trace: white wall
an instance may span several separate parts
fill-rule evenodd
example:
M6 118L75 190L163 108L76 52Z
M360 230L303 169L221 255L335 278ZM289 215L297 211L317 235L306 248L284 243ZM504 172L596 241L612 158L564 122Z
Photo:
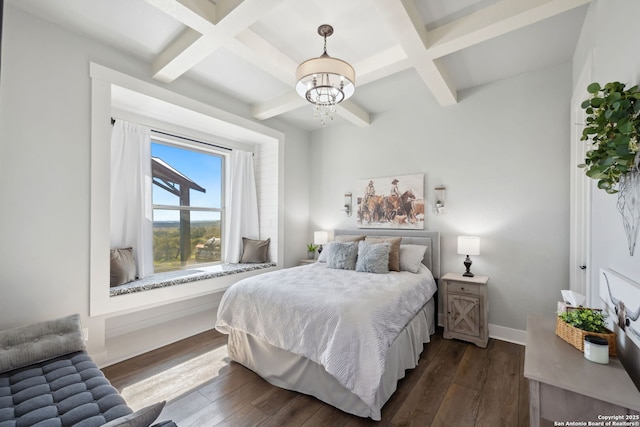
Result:
M429 206L425 228L441 231L442 240L442 272L464 272L463 257L456 254L457 235L481 236L481 255L473 258L472 272L489 276L490 322L493 335L507 337L512 331L521 340L528 311L552 315L561 290L568 287L568 256L569 176L567 170L569 155L569 102L571 90L571 63L561 65L525 74L462 92L457 105L446 107L438 106L412 69L385 79L383 88L375 92L366 86L358 88L359 95L369 99L378 109L369 128L328 127L312 136L311 153L314 171L320 178L311 182L311 230L356 227L356 217L347 218L340 210L344 191L354 191L354 210L356 197L365 190L357 187L359 179L418 173L425 173L425 194ZM441 184L446 186L447 214L435 217L431 211L434 200L434 187Z
M7 5L4 12L0 101L0 198L3 208L0 214L0 330L78 312L90 332L88 347L93 354L105 353L106 317L89 318L90 170L90 93L89 62L94 61L111 68L244 117L250 117L249 106L183 78L169 85L163 85L148 78L150 66L99 43L63 29ZM291 156L284 152L284 191L299 191L307 186L308 135L272 119L267 125L286 133L286 146L291 148ZM303 251L303 244L298 236L307 234L308 222L308 198L300 197L290 210L286 202L281 208L284 212L284 247L302 247L298 254L285 254L285 265L293 265ZM155 319L165 319L172 307L160 307L130 318L142 326L152 326ZM156 327L156 333L142 335L128 342L146 348L165 339ZM194 328L189 321L172 322L183 328L171 339L196 331L205 321L211 326L215 313L211 313ZM218 295L192 302L192 307L214 304ZM182 302L174 311L192 314L193 310ZM109 324L119 325L118 319L110 319Z
M640 57L638 53L638 40L640 40L640 27L637 22L637 18L640 14L640 2L633 0L596 0L591 4L574 56L574 65L573 76L576 81L590 53L592 57L591 79L602 84L613 81L619 81L632 86L640 83ZM640 283L640 244L636 245L635 255L630 257L620 215L616 207L617 196L597 189L594 182L592 186L591 198L592 202L591 211L591 259L588 266L591 276L592 293L598 296L599 268L610 268L635 281ZM640 350L629 345L619 345L620 358L640 389ZM600 304L596 297L594 303Z

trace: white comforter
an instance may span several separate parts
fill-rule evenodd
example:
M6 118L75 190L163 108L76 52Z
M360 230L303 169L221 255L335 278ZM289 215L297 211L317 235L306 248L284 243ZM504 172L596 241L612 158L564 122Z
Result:
M219 307L215 328L224 334L236 329L257 337L275 346L306 357L321 365L346 388L361 398L365 404L372 407L383 373L387 350L400 332L437 290L431 271L422 265L418 274L407 272L392 272L388 274L377 274L331 269L321 262L310 265L280 270L248 278L234 284L225 292Z

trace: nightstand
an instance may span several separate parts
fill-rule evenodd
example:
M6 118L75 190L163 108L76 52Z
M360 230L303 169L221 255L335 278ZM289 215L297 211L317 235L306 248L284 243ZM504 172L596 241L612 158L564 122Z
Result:
M440 280L442 284L444 315L444 328L443 337L449 339L454 338L471 342L482 348L486 348L488 341L488 322L489 304L487 294L487 284L490 277L482 276L466 277L461 274L447 273Z
M308 264L312 264L316 262L316 259L299 259L298 264L298 266L306 265Z

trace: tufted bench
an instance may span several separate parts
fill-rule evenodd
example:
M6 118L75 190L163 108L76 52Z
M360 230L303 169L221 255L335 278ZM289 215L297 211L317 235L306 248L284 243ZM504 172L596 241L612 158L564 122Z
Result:
M64 427L68 426L87 427L102 426L149 427L162 411L164 401L134 412L110 383L85 351L79 315L73 315L64 318L0 332L0 427ZM175 423L166 420L153 427L176 427Z

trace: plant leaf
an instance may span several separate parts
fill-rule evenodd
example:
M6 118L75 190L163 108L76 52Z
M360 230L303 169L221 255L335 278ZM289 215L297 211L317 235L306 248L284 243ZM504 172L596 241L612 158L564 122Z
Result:
M628 134L632 132L633 130L633 123L627 120L618 125L618 129L621 133L626 134Z
M601 89L600 84L596 82L595 82L588 85L587 90L589 93L594 94L600 91Z

